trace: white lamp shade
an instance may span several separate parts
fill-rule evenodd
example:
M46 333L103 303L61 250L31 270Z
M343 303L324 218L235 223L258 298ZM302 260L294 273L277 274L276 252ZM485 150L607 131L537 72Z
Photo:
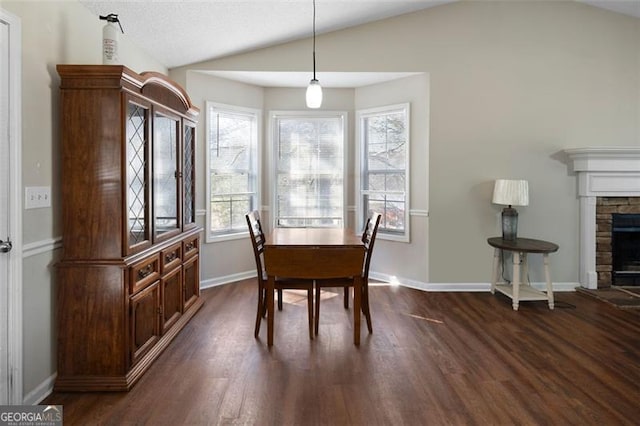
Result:
M507 180L499 179L495 181L492 203L496 204L520 206L527 206L529 203L528 188L528 182L525 180Z
M322 92L322 88L317 79L312 79L310 82L306 92L306 104L308 108L319 108L321 105L323 96Z

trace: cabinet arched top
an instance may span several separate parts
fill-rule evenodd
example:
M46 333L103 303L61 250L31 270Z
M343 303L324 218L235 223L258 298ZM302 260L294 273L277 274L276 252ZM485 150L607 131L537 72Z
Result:
M56 69L61 77L61 89L118 89L125 88L161 104L169 107L182 114L195 119L199 113L199 109L194 106L185 90L180 85L163 74L157 72L147 71L139 74L122 65L65 65L59 64Z

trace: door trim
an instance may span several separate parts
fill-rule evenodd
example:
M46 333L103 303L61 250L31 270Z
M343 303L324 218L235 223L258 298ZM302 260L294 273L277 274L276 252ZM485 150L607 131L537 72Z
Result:
M21 21L19 17L0 8L0 19L8 24L9 35L9 161L11 165L9 179L9 230L13 248L10 254L9 262L8 299L8 339L7 346L8 358L7 369L9 378L8 391L9 404L23 404L23 371L22 367L23 351L22 340L23 336L22 329L22 201L21 192L22 182L21 177L22 173L21 150L22 141L21 124L22 120L21 61L22 54Z

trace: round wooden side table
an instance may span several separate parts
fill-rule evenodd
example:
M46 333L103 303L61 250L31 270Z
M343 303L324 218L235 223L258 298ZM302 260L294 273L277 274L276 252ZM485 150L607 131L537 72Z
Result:
M496 290L512 299L512 305L514 310L518 310L520 301L547 300L550 309L554 308L553 290L552 285L549 266L549 254L557 251L560 247L556 244L551 242L541 240L525 238L518 238L514 240L505 240L500 237L492 237L487 240L489 245L494 247L494 254L491 289L491 293L494 294ZM530 253L542 254L543 258L546 283L546 292L541 291L533 288L528 280L528 272L527 255ZM504 283L497 284L500 262L500 254L501 250L513 252L513 280L511 285ZM521 285L521 274L524 273L525 281L525 285Z

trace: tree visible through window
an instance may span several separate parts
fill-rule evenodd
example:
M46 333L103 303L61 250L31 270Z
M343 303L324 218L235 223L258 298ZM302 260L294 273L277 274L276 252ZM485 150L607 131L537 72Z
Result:
M208 127L207 131L208 149L208 192L209 196L208 215L208 236L213 237L246 232L246 223L244 215L258 206L257 187L257 124L259 111L212 103L207 103L207 113Z
M344 225L344 116L341 114L328 116L296 116L276 115L273 120L275 147L275 222L277 227L340 227Z
M376 212L382 215L379 231L382 235L395 236L402 240L408 240L408 209L409 127L409 104L405 104L359 111L360 135L360 199L358 205L359 218L363 223L371 212Z

